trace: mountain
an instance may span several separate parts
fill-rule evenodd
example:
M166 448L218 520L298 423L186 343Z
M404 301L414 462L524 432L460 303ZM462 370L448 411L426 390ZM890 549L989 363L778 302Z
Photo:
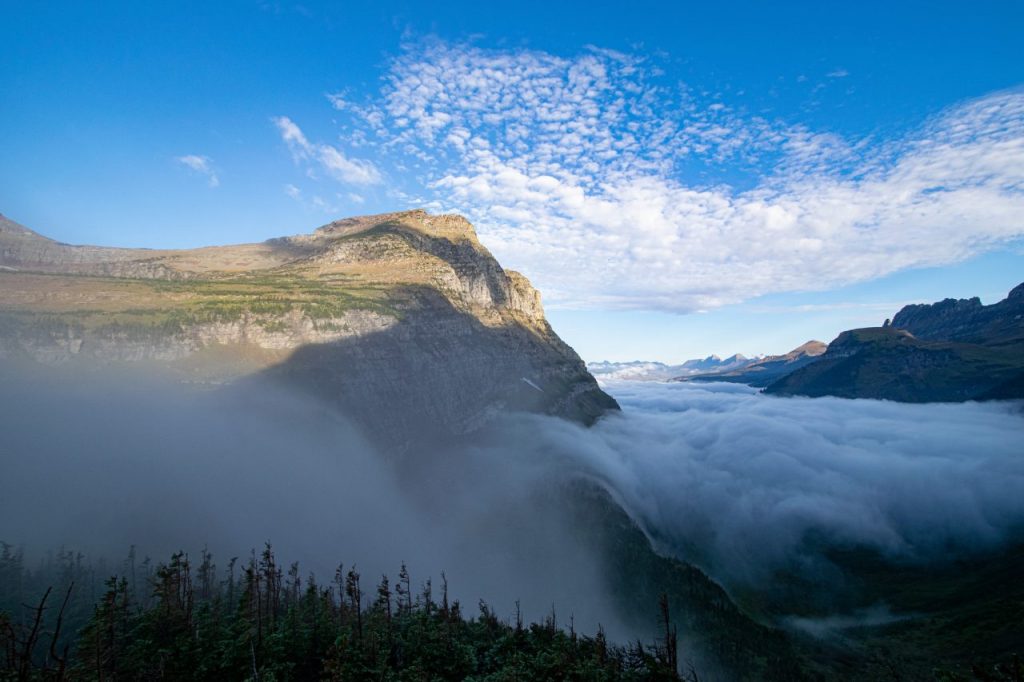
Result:
M312 394L356 421L373 440L399 455L413 451L422 457L397 459L400 478L416 489L437 485L431 502L447 515L444 493L470 455L457 447L430 447L498 438L501 443L515 442L517 432L492 434L482 425L502 426L493 416L511 410L529 410L590 424L618 405L602 391L575 352L553 333L544 316L539 294L522 275L503 269L478 240L472 226L462 217L412 211L339 220L311 233L253 244L184 250L119 249L68 245L50 240L8 220L0 219L0 376L48 377L53 373L89 380L154 369L230 397L232 391L257 394L269 384ZM597 481L586 478L537 495L549 505L543 518L570 523L601 565L580 567L603 575L631 632L649 632L652 608L661 593L670 595L673 622L679 622L690 647L687 657L731 680L803 680L793 643L785 633L748 617L719 585L693 566L655 553L647 536ZM16 393L18 382L0 385ZM526 506L539 504L532 498L519 501Z
M977 297L966 299L948 299L932 304L906 305L893 318L890 326L907 331L920 340L940 340L982 344L992 346L1024 342L1024 282L1010 291L1006 299L985 307Z
M723 360L717 355L711 355L703 359L692 359L678 365L669 365L664 363L651 361L614 362L604 361L587 363L588 370L597 377L603 380L656 381L666 381L675 377L712 371L727 371L744 367L758 359L747 358L739 353Z
M812 340L783 355L769 356L741 363L737 367L674 377L672 381L719 381L741 383L762 388L784 376L815 361L825 352L826 346L823 342Z
M499 411L514 409L557 415L589 424L618 404L600 389L576 353L555 334L545 318L539 294L521 274L503 269L477 238L472 225L462 217L414 211L341 219L307 234L249 244L181 250L124 249L61 244L0 216L0 359L23 365L94 367L155 365L188 380L208 383L274 381L317 393L357 420L371 434L451 435L473 430Z
M741 354L735 354L724 359L716 355L711 355L701 360L689 360L683 363L681 367L685 373L691 373L713 371L730 371L745 367L759 358L748 358Z
M586 363L588 370L599 380L650 381L662 381L674 376L679 366L673 366L654 361L639 361L621 362L599 361Z
M767 386L766 392L779 395L835 396L853 398L872 398L911 402L953 401L1024 398L1024 288L1023 284L1013 289L1005 300L985 307L977 298L955 300L949 299L929 305L909 305L900 310L888 325L847 331L837 337L818 361L786 376Z

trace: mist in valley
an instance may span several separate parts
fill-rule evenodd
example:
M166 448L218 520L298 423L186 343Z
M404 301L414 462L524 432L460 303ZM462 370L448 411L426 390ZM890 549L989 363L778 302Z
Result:
M533 441L537 457L556 450L604 485L645 531L659 550L696 563L725 585L738 589L769 589L778 570L827 583L837 578L827 557L828 549L867 548L897 565L932 565L996 551L1024 539L1024 413L1020 402L917 404L831 398L775 398L737 384L621 383L605 386L622 403L623 414L609 416L590 430L524 416L513 430L538 431L540 421L548 426L543 440Z
M555 606L563 622L573 613L578 629L593 632L600 621L612 636L636 636L623 621L594 548L581 540L562 503L572 481L588 481L605 488L645 532L659 552L693 562L731 590L768 589L777 570L831 580L828 547L867 547L895 562L926 564L993 550L1020 540L1024 514L1023 418L1017 403L911 405L863 400L771 398L738 385L614 384L608 387L624 407L589 429L557 418L510 414L459 444L418 443L400 457L382 453L349 422L315 399L280 389L195 388L135 373L120 377L83 375L75 381L8 375L0 388L4 435L0 447L0 540L25 547L30 557L63 546L118 561L132 544L158 561L178 549L211 548L220 566L271 540L279 556L328 581L340 561L372 580L407 563L416 583L446 574L454 597L473 608L482 597L508 618L519 599L526 617L541 618Z
M626 636L591 550L574 539L574 530L559 512L560 482L550 467L516 458L514 443L499 461L447 443L417 443L400 457L380 450L346 419L315 399L275 386L203 388L185 386L153 374L135 371L117 376L87 373L75 378L9 374L0 386L4 438L0 444L0 540L22 547L31 560L63 546L117 566L132 545L159 562L181 548L196 556L207 546L223 569L232 556L243 560L269 540L282 561L299 561L304 572L314 572L321 582L331 580L339 563L356 568L371 585L384 573L394 577L405 561L416 585L431 579L437 591L445 574L453 594L471 614L483 598L504 618L512 618L519 600L524 617L540 620L555 608L565 622L572 614L578 627L594 633L599 623L611 633Z

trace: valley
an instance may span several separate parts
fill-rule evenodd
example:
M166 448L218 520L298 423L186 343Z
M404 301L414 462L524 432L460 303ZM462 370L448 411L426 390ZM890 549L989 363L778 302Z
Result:
M506 614L513 603L540 623L548 603L613 642L660 641L655 607L663 597L682 648L677 667L711 680L875 679L896 669L913 679L936 667L998 663L1007 643L1022 636L1009 607L956 576L963 565L999 594L1014 594L1024 510L1006 487L1024 475L1010 445L1021 427L1014 403L890 407L883 401L771 396L823 371L820 395L843 395L830 372L838 360L876 363L882 338L907 346L892 353L957 352L951 361L1014 377L1017 319L968 305L974 323L960 324L957 310L933 324L926 308L894 318L930 339L891 327L847 333L828 345L812 341L783 356L712 357L673 366L655 363L592 364L600 384L546 321L539 295L521 275L501 268L463 218L415 211L339 220L312 233L245 246L168 252L66 246L6 220L0 233L0 367L8 378L0 393L10 447L34 456L10 469L0 538L41 549L40 538L87 550L100 563L142 541L130 527L142 528L156 556L199 545L235 556L269 538L322 577L341 553L385 576L402 560L431 576L452 576L452 596L470 604L481 597ZM941 487L955 480L992 523L987 540L971 534L970 507L910 486L924 456ZM34 574L8 544L5 568L25 586L63 580ZM879 366L912 403L932 400L896 366ZM979 462L981 474L959 479L971 441L997 443ZM102 490L138 523L128 527L97 506L92 490ZM897 504L916 495L915 510L946 506L949 518L933 522ZM303 511L277 512L263 503L300 494ZM946 433L905 435L923 419L947 424ZM21 588L3 596L12 611L37 597ZM613 677L622 677L639 653L621 649ZM170 514L167 502L176 498L193 499L194 511ZM953 636L968 618L987 635ZM46 482L52 470L73 472L70 485ZM41 504L43 508L26 528L17 511ZM288 532L339 517L318 534ZM651 665L662 665L670 649L653 644ZM883 453L902 467L889 474L876 462ZM861 372L847 397L861 397L867 375ZM861 436L849 420L875 424Z

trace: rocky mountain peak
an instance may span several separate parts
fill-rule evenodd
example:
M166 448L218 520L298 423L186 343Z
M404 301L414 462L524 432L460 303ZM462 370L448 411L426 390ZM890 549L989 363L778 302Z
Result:
M978 297L963 299L948 298L932 304L917 304L904 306L892 319L892 326L909 332L920 339L989 343L1024 337L1024 319L1020 318L1024 310L1024 283L1014 288L1004 300L985 306Z
M341 219L308 234L249 244L182 250L146 250L64 245L45 239L5 219L0 228L0 358L60 365L154 362L200 381L236 381L255 374L320 393L376 433L460 432L472 429L505 410L518 409L561 415L589 423L617 404L602 392L575 352L554 333L544 316L540 295L521 274L505 270L479 241L466 218L417 210Z
M810 340L786 354L786 358L793 358L803 356L819 356L826 352L828 345L823 342L816 340Z
M12 238L34 238L49 241L37 233L10 219L0 212L0 241L5 237Z
M314 235L322 237L342 237L354 235L383 226L400 227L417 231L429 236L458 241L467 240L478 244L475 228L465 217L457 214L448 214L432 215L422 208L411 210L346 218L332 222L317 229Z

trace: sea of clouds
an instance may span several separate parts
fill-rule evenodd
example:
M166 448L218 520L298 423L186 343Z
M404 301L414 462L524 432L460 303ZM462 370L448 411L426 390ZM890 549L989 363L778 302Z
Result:
M401 460L384 457L344 419L311 399L291 393L196 390L154 381L96 381L76 382L6 381L0 387L3 428L0 452L0 539L40 552L62 545L117 559L133 544L158 559L181 547L196 552L208 544L222 563L272 539L282 556L328 577L338 562L355 563L370 581L408 561L417 580L447 572L455 594L471 605L482 596L510 615L518 598L529 617L542 617L553 604L574 610L578 626L592 632L599 621L615 632L615 606L591 546L581 541L558 499L563 482L585 479L603 486L649 536L659 551L689 560L731 589L768 587L774 571L816 571L826 547L868 547L898 562L932 562L1000 548L1021 537L1024 515L1024 416L1016 403L906 405L881 401L768 397L739 385L618 383L607 386L624 407L589 429L551 416L509 415L464 444L424 445Z
M622 404L623 414L610 416L588 430L549 421L543 437L535 440L535 457L557 453L606 486L662 550L694 561L726 583L758 585L779 569L798 570L815 566L823 547L868 547L897 562L935 562L995 549L1021 537L1024 530L1024 411L1019 403L914 404L832 398L777 398L737 384L619 383L606 386Z

